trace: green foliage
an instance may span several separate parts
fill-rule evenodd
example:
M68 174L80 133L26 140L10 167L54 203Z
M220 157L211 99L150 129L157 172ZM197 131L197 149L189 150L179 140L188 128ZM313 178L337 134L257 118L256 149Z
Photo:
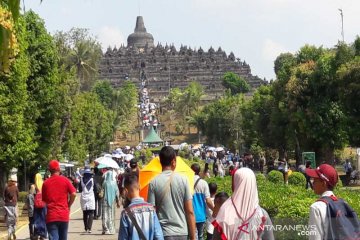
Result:
M184 126L180 123L176 123L175 128L175 130L178 135L182 134L184 130Z
M103 80L101 81L96 82L92 89L93 92L97 94L102 104L109 109L111 109L113 105L114 94L113 90L114 91L109 81Z
M280 171L274 170L273 170L269 172L268 177L268 181L273 182L271 183L279 184L284 183L284 180L283 175Z
M3 177L4 172L5 172L13 167L17 167L22 163L24 159L31 159L34 155L34 150L37 146L38 142L35 141L34 136L34 125L28 122L25 115L29 97L27 90L27 79L30 73L29 68L29 61L27 57L26 50L28 46L26 39L26 32L24 19L21 17L17 22L16 29L18 42L19 42L20 51L10 68L10 74L0 74L0 114L1 118L0 123L0 172Z
M225 88L230 90L231 94L233 95L241 93L245 93L250 91L250 86L246 81L245 79L236 74L232 72L226 72L223 77L223 81L222 83Z
M266 176L264 174L258 173L260 174L256 174L256 180L259 185L260 183L266 181Z
M293 172L288 178L288 183L292 185L303 186L305 186L306 182L306 178L305 178L304 174L303 174L299 172Z
M55 141L59 133L57 123L59 116L59 107L57 95L60 87L60 81L58 71L58 57L54 42L52 38L46 29L44 21L36 14L32 11L28 11L24 16L26 24L26 29L27 33L26 38L28 45L26 52L28 57L30 74L27 79L27 89L29 97L27 102L26 119L28 123L34 126L35 134L38 144L34 158L37 164L44 164L51 156Z
M95 93L82 93L77 96L75 100L75 106L72 110L71 115L72 116L71 123L67 131L66 137L66 141L64 150L68 155L71 160L82 162L86 159L88 154L90 159L93 159L101 153L108 150L109 146L108 145L112 137L113 127L113 113L104 107Z
M102 54L101 46L95 37L91 36L88 29L74 28L67 32L57 32L54 36L57 48L59 52L60 61L61 65L65 66L65 70L69 70L75 66L77 76L80 82L79 88L84 91L89 91L94 83L97 77L98 73L98 65L100 61Z
M28 192L24 191L20 191L22 192L19 192L18 201L19 202L25 203L26 201L26 197L27 199Z
M136 120L137 116L137 104L138 96L137 89L134 83L130 81L125 81L122 87L118 90L114 92L112 107L115 115L114 126L117 129L125 133L129 132L134 127L137 122Z
M242 115L241 109L245 101L243 95L237 95L233 96L225 96L216 101L212 102L204 107L200 112L195 114L193 118L198 117L199 122L198 125L205 136L207 136L207 142L212 145L221 144L225 145L232 149L238 149L241 144L242 129L241 125Z

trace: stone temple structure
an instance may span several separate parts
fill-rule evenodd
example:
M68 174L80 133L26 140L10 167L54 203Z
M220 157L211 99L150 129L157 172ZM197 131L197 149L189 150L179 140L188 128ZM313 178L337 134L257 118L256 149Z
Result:
M206 100L210 100L215 99L223 95L224 91L222 84L222 76L229 71L233 72L245 78L253 89L267 82L256 76L252 75L250 67L246 62L236 58L232 52L228 56L220 47L216 50L211 47L206 52L202 48L196 49L181 45L180 49L176 49L174 45L164 45L159 44L155 45L153 36L146 31L143 18L142 16L138 16L134 33L130 34L127 40L128 44L119 48L108 49L102 58L100 65L100 74L101 78L110 80L114 87L120 87L124 81L129 80L140 86L140 75L147 75L142 77L147 79L147 87L152 101L159 102L169 93L169 89L176 87L185 88L192 81L197 81L203 86L206 94Z

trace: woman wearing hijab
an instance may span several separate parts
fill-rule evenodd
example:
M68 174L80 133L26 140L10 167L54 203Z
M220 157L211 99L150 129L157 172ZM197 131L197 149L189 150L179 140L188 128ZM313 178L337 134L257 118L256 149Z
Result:
M34 239L38 239L38 238L42 239L46 239L47 238L46 217L47 210L44 202L39 204L39 198L41 201L42 197L42 192L41 194L42 189L43 181L42 177L40 173L35 174L35 186L36 192L34 206Z
M103 207L102 222L103 230L102 234L115 234L115 203L119 209L120 206L119 203L119 191L116 182L113 177L113 172L112 170L108 170L104 175L103 190L104 188Z
M230 240L255 240L259 239L266 240L273 240L274 238L272 230L272 222L267 212L259 206L259 201L255 175L251 169L247 168L240 168L235 173L233 177L233 184L232 182L233 193L231 197L222 205L213 224L215 228L213 239Z
M93 175L89 167L85 167L84 171L83 176L80 180L79 190L81 193L80 201L82 210L83 212L83 219L85 232L91 233L91 230L93 221L95 206L95 195L94 193L96 186L94 183Z

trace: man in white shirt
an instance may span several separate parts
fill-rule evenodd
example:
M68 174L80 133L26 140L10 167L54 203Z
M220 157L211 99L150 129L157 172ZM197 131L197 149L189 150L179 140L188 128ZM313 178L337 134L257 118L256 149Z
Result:
M306 174L313 179L313 189L315 193L321 197L335 197L333 190L337 183L338 179L338 175L335 169L330 165L326 164L322 164L315 169L306 168ZM315 231L316 234L311 234L309 237L310 240L320 240L327 239L327 232L329 221L327 217L327 204L323 201L317 201L311 205L310 209L309 226L311 231Z

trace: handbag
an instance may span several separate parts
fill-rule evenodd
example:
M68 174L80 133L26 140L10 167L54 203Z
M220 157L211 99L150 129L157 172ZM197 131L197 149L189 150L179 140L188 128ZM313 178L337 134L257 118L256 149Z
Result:
M128 207L126 208L125 209L126 213L127 213L131 221L135 227L141 240L147 240L147 239L144 234L137 222L134 216L129 207Z

